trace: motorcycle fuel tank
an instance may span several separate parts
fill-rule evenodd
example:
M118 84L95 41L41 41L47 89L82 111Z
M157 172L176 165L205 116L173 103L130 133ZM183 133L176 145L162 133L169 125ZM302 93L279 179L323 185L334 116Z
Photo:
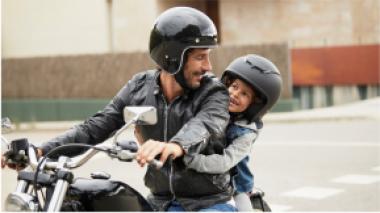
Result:
M125 183L118 181L99 179L91 179L79 178L74 181L67 193L67 198L64 206L70 207L66 210L73 211L77 210L84 211L153 211L151 207L144 197L134 189Z

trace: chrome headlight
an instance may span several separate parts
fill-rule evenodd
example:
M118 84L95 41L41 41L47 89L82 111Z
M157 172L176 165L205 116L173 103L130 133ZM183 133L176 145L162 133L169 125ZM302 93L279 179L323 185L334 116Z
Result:
M5 210L14 212L17 211L36 211L38 210L38 206L36 202L35 201L34 197L28 194L17 192L15 192L8 195L6 200L5 203Z

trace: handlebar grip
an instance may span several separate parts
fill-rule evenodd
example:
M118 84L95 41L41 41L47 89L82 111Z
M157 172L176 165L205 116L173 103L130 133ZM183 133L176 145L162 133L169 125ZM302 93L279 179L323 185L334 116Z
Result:
M148 163L153 166L157 169L159 169L163 167L163 163L161 161L154 159Z

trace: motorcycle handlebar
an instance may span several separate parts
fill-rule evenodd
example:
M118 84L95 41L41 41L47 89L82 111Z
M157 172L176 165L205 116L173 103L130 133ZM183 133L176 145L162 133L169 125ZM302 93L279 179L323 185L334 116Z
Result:
M89 160L100 151L106 152L110 157L114 157L120 160L125 161L130 161L136 158L137 153L133 152L129 150L123 150L120 146L114 145L108 145L100 144L102 145L97 145L93 147L88 150L83 154L77 157L73 158L68 158L68 160L65 164L65 167L71 169L77 168L81 166ZM28 150L29 162L33 169L36 169L38 165L37 156L34 148L31 145ZM43 168L54 169L58 167L58 161L50 162L45 161L42 166ZM164 166L162 162L155 159L148 163L158 169Z

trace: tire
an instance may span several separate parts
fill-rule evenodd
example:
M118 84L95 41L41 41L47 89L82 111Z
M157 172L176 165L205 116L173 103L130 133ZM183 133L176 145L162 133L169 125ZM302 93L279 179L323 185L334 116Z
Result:
M252 206L254 211L269 212L271 212L271 210L269 206L265 200L260 196L251 196L250 198Z

